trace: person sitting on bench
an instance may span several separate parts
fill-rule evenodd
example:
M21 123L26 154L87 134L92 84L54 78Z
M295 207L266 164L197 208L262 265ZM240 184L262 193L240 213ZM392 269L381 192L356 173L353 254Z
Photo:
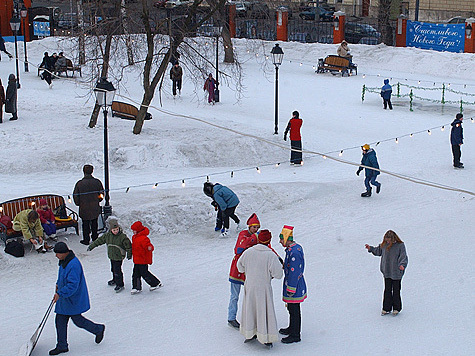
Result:
M21 211L14 217L13 222L13 230L22 232L23 239L31 242L38 253L43 253L52 248L46 244L43 239L43 229L40 220L39 215L36 210L26 209Z

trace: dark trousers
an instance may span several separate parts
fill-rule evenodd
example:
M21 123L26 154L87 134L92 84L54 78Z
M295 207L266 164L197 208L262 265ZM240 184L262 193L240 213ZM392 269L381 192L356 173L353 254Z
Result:
M287 308L290 315L289 332L291 337L292 336L300 338L301 326L301 320L300 303L287 303Z
M111 260L111 270L113 277L113 282L114 280L116 286L122 287L124 286L124 282L122 268L122 260L118 261Z
M177 93L177 89L181 92L182 83L182 79L172 79L173 83L173 96L176 96Z
M142 289L141 278L143 278L146 282L148 284L153 287L155 287L159 285L160 284L160 280L156 277L149 271L148 270L148 265L136 264L134 264L133 272L132 277L132 288L135 289L140 290Z
M225 209L222 213L224 228L227 229L229 229L229 218L232 218L235 223L238 224L239 224L240 220L239 219L235 214L235 209L238 207L236 206Z
M461 149L460 145L452 145L453 161L453 163L454 167L458 167L460 165L461 153Z
M301 149L302 151L302 145L301 141L291 141L291 150L292 148L290 162L296 164L301 164L302 160L302 154ZM299 151L294 151L297 150Z
M43 71L42 75L43 79L48 83L49 86L52 82L51 74L48 70L44 70L46 71Z
M384 109L387 109L388 105L390 110L392 110L393 109L390 97L389 99L383 99L383 105Z
M220 208L219 207L217 211L216 222L216 229L221 229L223 226L223 214Z
M392 310L402 311L402 301L400 296L401 284L401 280L395 280L388 278L384 278L385 286L383 302L383 310L389 312Z
M67 337L67 332L68 322L70 318L77 327L84 329L91 333L95 335L103 331L103 324L97 324L89 320L80 314L76 315L70 315L56 314L55 322L56 326L57 338L57 348L61 350L65 350L68 348Z
M364 183L367 190L368 191L372 190L371 189L371 187L370 182L373 186L377 186L377 187L381 185L380 183L376 181L377 175L373 175L370 177L365 177L365 179Z
M91 220L82 220L83 240L87 242L90 242L90 238L92 238L92 242L96 240L98 236L98 231L97 233L98 227L98 218Z

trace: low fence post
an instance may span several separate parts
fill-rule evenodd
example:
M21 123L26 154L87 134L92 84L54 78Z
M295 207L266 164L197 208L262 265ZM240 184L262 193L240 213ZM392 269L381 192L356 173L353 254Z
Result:
M362 102L364 102L365 91L366 89L365 85L363 83L362 94Z
M400 95L400 82L398 82L397 85L397 96L399 99Z
M413 109L413 91L411 88L409 96L410 98L410 110L412 113Z
M463 113L463 99L461 99L460 102L460 113Z
M441 99L442 104L445 104L445 83L443 83L442 88L442 101Z

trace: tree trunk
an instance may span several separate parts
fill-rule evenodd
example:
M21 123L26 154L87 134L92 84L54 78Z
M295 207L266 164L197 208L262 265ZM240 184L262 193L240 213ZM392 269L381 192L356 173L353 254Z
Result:
M228 26L223 27L222 35L224 48L225 57L224 55L224 63L234 63L234 53L233 49L232 40L230 36L230 32Z
M84 26L84 12L83 7L82 0L77 0L78 21L79 29L79 35L78 39L79 49L79 65L84 65L85 63L85 47Z
M389 21L390 17L391 8L391 4L392 0L379 0L378 17L378 25L381 32L382 42L387 45L393 45L393 39L392 28Z
M134 64L134 60L131 41L129 32L128 23L127 10L126 12L125 0L121 0L121 16L122 22L123 32L125 36L125 41L127 53L128 62L129 66Z

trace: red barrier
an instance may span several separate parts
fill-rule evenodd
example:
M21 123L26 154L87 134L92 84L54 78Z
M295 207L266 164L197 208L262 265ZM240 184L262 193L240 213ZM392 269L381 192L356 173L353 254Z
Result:
M276 11L277 23L277 40L280 41L288 41L288 13L286 9L280 9Z

